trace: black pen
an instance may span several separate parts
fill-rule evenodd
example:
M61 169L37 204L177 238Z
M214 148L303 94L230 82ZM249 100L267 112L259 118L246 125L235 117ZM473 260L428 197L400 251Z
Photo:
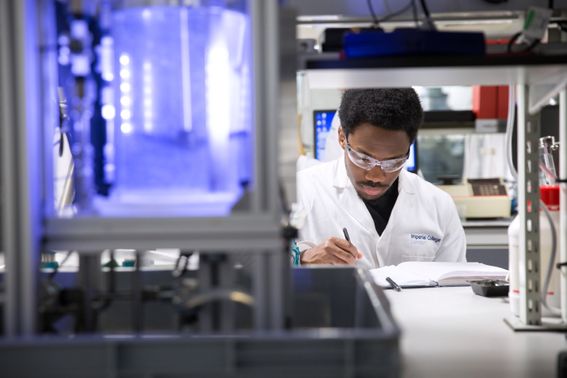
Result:
M343 233L345 238L348 242L350 242L350 238L347 230L345 226L343 229Z
M345 226L343 229L343 233L345 238L348 242L352 244L350 238L349 234ZM355 258L358 259L359 259L363 256L359 255L357 255L359 256Z
M392 279L389 277L385 277L386 281L391 285L392 289L393 289L399 292L400 291L402 290L400 286Z

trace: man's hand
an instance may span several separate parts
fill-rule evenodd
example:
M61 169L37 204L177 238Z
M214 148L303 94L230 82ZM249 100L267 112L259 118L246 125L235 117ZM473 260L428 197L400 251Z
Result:
M354 265L358 259L362 258L362 254L358 251L356 247L348 241L344 239L335 237L331 237L325 241L325 242L305 251L301 255L301 265L316 264L320 264L343 265L343 264Z

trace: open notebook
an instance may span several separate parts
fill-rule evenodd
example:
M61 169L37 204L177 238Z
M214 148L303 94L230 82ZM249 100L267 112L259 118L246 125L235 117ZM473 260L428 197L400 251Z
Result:
M501 268L476 262L463 263L441 262L405 262L395 266L393 265L369 270L379 286L389 288L392 286L386 281L386 277L390 277L394 281L401 287L445 286L455 286L468 285L468 281L483 279L505 279L508 271Z

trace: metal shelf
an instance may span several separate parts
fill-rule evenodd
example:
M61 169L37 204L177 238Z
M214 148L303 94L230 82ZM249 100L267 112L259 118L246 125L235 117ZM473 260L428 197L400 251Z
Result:
M515 55L431 57L391 57L376 59L326 60L308 59L305 64L306 69L298 74L306 86L312 89L389 87L471 85L508 85L517 87L518 127L518 146L524 146L518 149L518 186L519 210L522 227L520 234L520 259L525 263L520 268L520 283L523 290L520 294L521 307L520 318L524 324L537 325L541 320L539 297L539 204L538 165L539 111L553 96L560 95L560 130L565 130L567 121L566 111L567 107L567 55ZM564 231L567 222L565 192L563 187L562 194L562 226ZM564 237L560 245L560 254L562 261L567 260L567 244ZM567 307L567 280L562 276L563 304ZM489 235L486 241L490 244L501 239L501 235ZM565 163L567 151L562 143L561 161ZM563 314L563 320L567 322L567 315ZM562 171L560 176L564 178L566 172Z
M313 59L307 60L305 64L306 69L301 73L311 89L354 88L416 86L526 85L530 85L529 114L535 114L548 102L550 98L557 95L567 84L567 55L496 55L479 57L475 56L429 57L389 57L377 59L323 60Z
M444 56L397 56L374 58L342 59L331 59L326 55L322 55L320 60L318 56L312 56L306 60L305 64L307 69L352 69L375 68L422 68L427 67L436 68L443 67L447 68L464 67L486 67L509 66L530 66L563 64L567 63L567 55L557 54L553 55L529 54L491 54L493 55L475 56L458 55Z

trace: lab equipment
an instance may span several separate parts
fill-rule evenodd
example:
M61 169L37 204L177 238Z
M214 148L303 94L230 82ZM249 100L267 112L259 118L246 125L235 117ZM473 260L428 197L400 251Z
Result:
M170 6L165 3L149 7L131 6L127 4L112 11L112 36L114 43L114 105L116 115L113 126L113 142L107 146L114 156L115 179L110 197L96 202L100 210L112 214L178 214L188 216L226 216L252 183L252 141L251 86L250 21L244 13L219 6ZM139 38L131 38L133 32Z
M336 269L331 268L311 269L299 268L292 271L293 312L289 331L259 332L242 328L248 326L245 315L249 306L239 306L237 332L226 334L196 333L185 326L181 332L176 331L176 318L167 315L168 303L147 303L144 307L146 324L153 326L140 337L117 334L118 330L129 326L131 322L129 304L115 303L100 316L106 330L114 330L111 335L92 337L51 337L51 343L24 342L18 345L0 342L0 373L7 377L36 376L40 360L42 373L60 377L74 377L79 372L99 377L111 375L122 377L135 375L174 376L201 376L207 373L224 375L225 371L243 375L268 376L278 369L297 376L309 376L315 372L334 376L337 370L350 369L363 370L373 376L399 375L402 367L399 349L400 330L389 309L378 304L387 302L383 292L376 287L368 273L354 268ZM117 275L116 290L122 292L127 289L134 272ZM160 278L169 279L168 272L144 272L146 283L160 282ZM189 319L197 313L202 317L204 313L186 310L185 314ZM360 361L351 359L353 351L364 356ZM153 296L156 292L146 291L144 296ZM189 304L198 305L197 297ZM312 352L305 354L305 347ZM329 361L329 354L336 357ZM21 362L24 355L26 363Z
M376 57L434 55L485 55L485 41L483 33L475 32L443 32L432 30L425 30L406 28L399 28L389 32L375 30L369 31L347 33L344 37L344 49L346 58L351 59Z
M503 218L510 217L511 211L511 200L507 193L506 187L500 178L489 178L485 179L467 179L466 184L440 185L437 186L451 195L456 205L462 219L470 219Z
M287 209L278 193L278 123L287 106L281 106L279 89L286 81L278 69L280 52L295 57L295 45L278 42L292 40L296 17L274 1L206 1L200 2L150 1L11 1L0 4L0 23L6 37L0 41L0 77L12 84L0 88L17 127L1 127L6 155L2 195L3 216L14 222L2 222L7 269L0 274L4 289L0 306L5 339L0 339L0 376L35 376L41 363L42 374L63 377L81 374L97 376L218 374L265 375L272 369L291 366L290 375L305 375L329 367L317 353L305 360L304 345L324 345L347 357L354 347L375 355L379 349L382 358L360 361L346 357L339 365L376 374L398 375L400 364L397 329L380 291L361 270L290 272L288 252L295 230L289 226ZM76 174L71 197L53 185L54 166L53 132L58 123L53 93L61 85L71 104L69 139ZM101 159L110 185L106 194L96 186L94 161L103 151L107 159ZM53 197L74 198L65 217L56 210ZM177 253L175 260L152 266L147 255ZM54 252L64 254L61 264L45 264L46 270L39 271L40 260L48 263ZM99 53L111 47L115 59L99 61ZM320 313L305 305L312 299L321 304ZM330 277L339 277L340 288L329 288ZM65 57L68 48L75 56L72 69ZM8 95L12 89L21 87L25 96ZM69 256L77 255L78 265L67 266ZM318 329L333 329L334 335L322 335ZM25 353L27 364L17 363ZM69 21L77 30L69 34ZM262 353L275 347L270 357ZM23 170L18 162L30 164Z
M541 289L542 315L547 316L561 316L560 304L561 292L559 271L554 268L560 259L557 249L558 241L557 231L560 224L560 187L555 184L557 177L552 151L556 150L558 145L555 141L553 136L539 138L539 171L540 195L542 206L539 217L539 238ZM519 242L519 217L515 217L508 229L509 250L510 288L509 298L512 313L519 317L519 300L522 288L519 277L520 271L518 246Z
M474 280L470 281L471 288L474 293L480 296L491 297L500 297L507 296L509 292L509 283L504 280L494 280L488 279L486 280Z
M558 185L540 185L540 193L543 206L547 206L547 213L543 208L540 212L539 227L540 243L539 241L540 261L540 277L542 284L541 291L542 305L542 316L560 316L560 300L561 296L560 281L560 272L554 267L560 260L556 249L558 243L557 230L559 226L560 211L559 202L560 191ZM519 298L521 290L519 278L518 236L519 230L519 218L516 216L508 228L509 254L509 269L510 275L509 280L510 286L509 299L511 311L515 316L519 316Z
M552 136L547 136L540 138L539 142L540 164L540 183L543 185L552 185L556 183L557 178L557 174L554 157L554 152L558 151L559 147L559 143L554 140L556 139Z
M27 114L42 115L1 140L15 146L5 164L15 167L17 161L27 161L34 169L2 171L30 190L19 200L22 188L14 186L2 191L21 223L10 223L17 230L6 232L7 276L12 277L21 258L30 264L17 279L28 282L30 288L44 287L45 291L22 294L16 282L6 288L7 307L4 318L8 334L34 333L43 327L62 333L104 331L104 313L121 301L132 303L131 332L140 333L145 328L144 308L160 302L176 304L169 309L180 325L194 324L199 331L227 331L234 323L232 307L248 296L255 298L253 309L246 314L249 324L257 329L282 329L286 315L287 264L282 262L281 213L277 191L277 110L279 73L261 71L276 52L268 49L278 37L277 31L266 37L264 19L252 19L251 12L279 13L267 3L241 1L226 3L217 1L193 3L158 1L143 4L135 0L68 2L44 0L37 2L14 2L7 8L11 15L27 25L25 39L16 28L8 32L11 42L0 46L14 56L26 50L26 69L2 59L2 72L18 71L29 96L25 104L9 106L21 113L15 119L30 119ZM145 285L146 269L173 269L177 252L179 275L148 289ZM246 264L270 270L270 282L266 282L263 269L247 271L245 275L252 284L244 290L232 290L238 280L233 266ZM66 263L43 277L37 270L43 255L60 254ZM116 283L127 266L132 270L129 291L116 293ZM63 124L57 106L57 88L67 98L69 119ZM199 256L197 286L188 276L188 259ZM109 185L105 191L98 187L96 161L102 163ZM35 55L35 41L39 36L48 48ZM77 270L70 281L58 282L67 270ZM166 256L161 267L147 255ZM197 307L187 296L203 299ZM128 260L120 257L125 249L132 255ZM56 325L59 316L70 320ZM43 315L36 317L36 307L41 307ZM73 180L61 174L73 171ZM17 315L25 306L27 317ZM205 314L195 320L194 313ZM54 147L54 133L59 144Z

